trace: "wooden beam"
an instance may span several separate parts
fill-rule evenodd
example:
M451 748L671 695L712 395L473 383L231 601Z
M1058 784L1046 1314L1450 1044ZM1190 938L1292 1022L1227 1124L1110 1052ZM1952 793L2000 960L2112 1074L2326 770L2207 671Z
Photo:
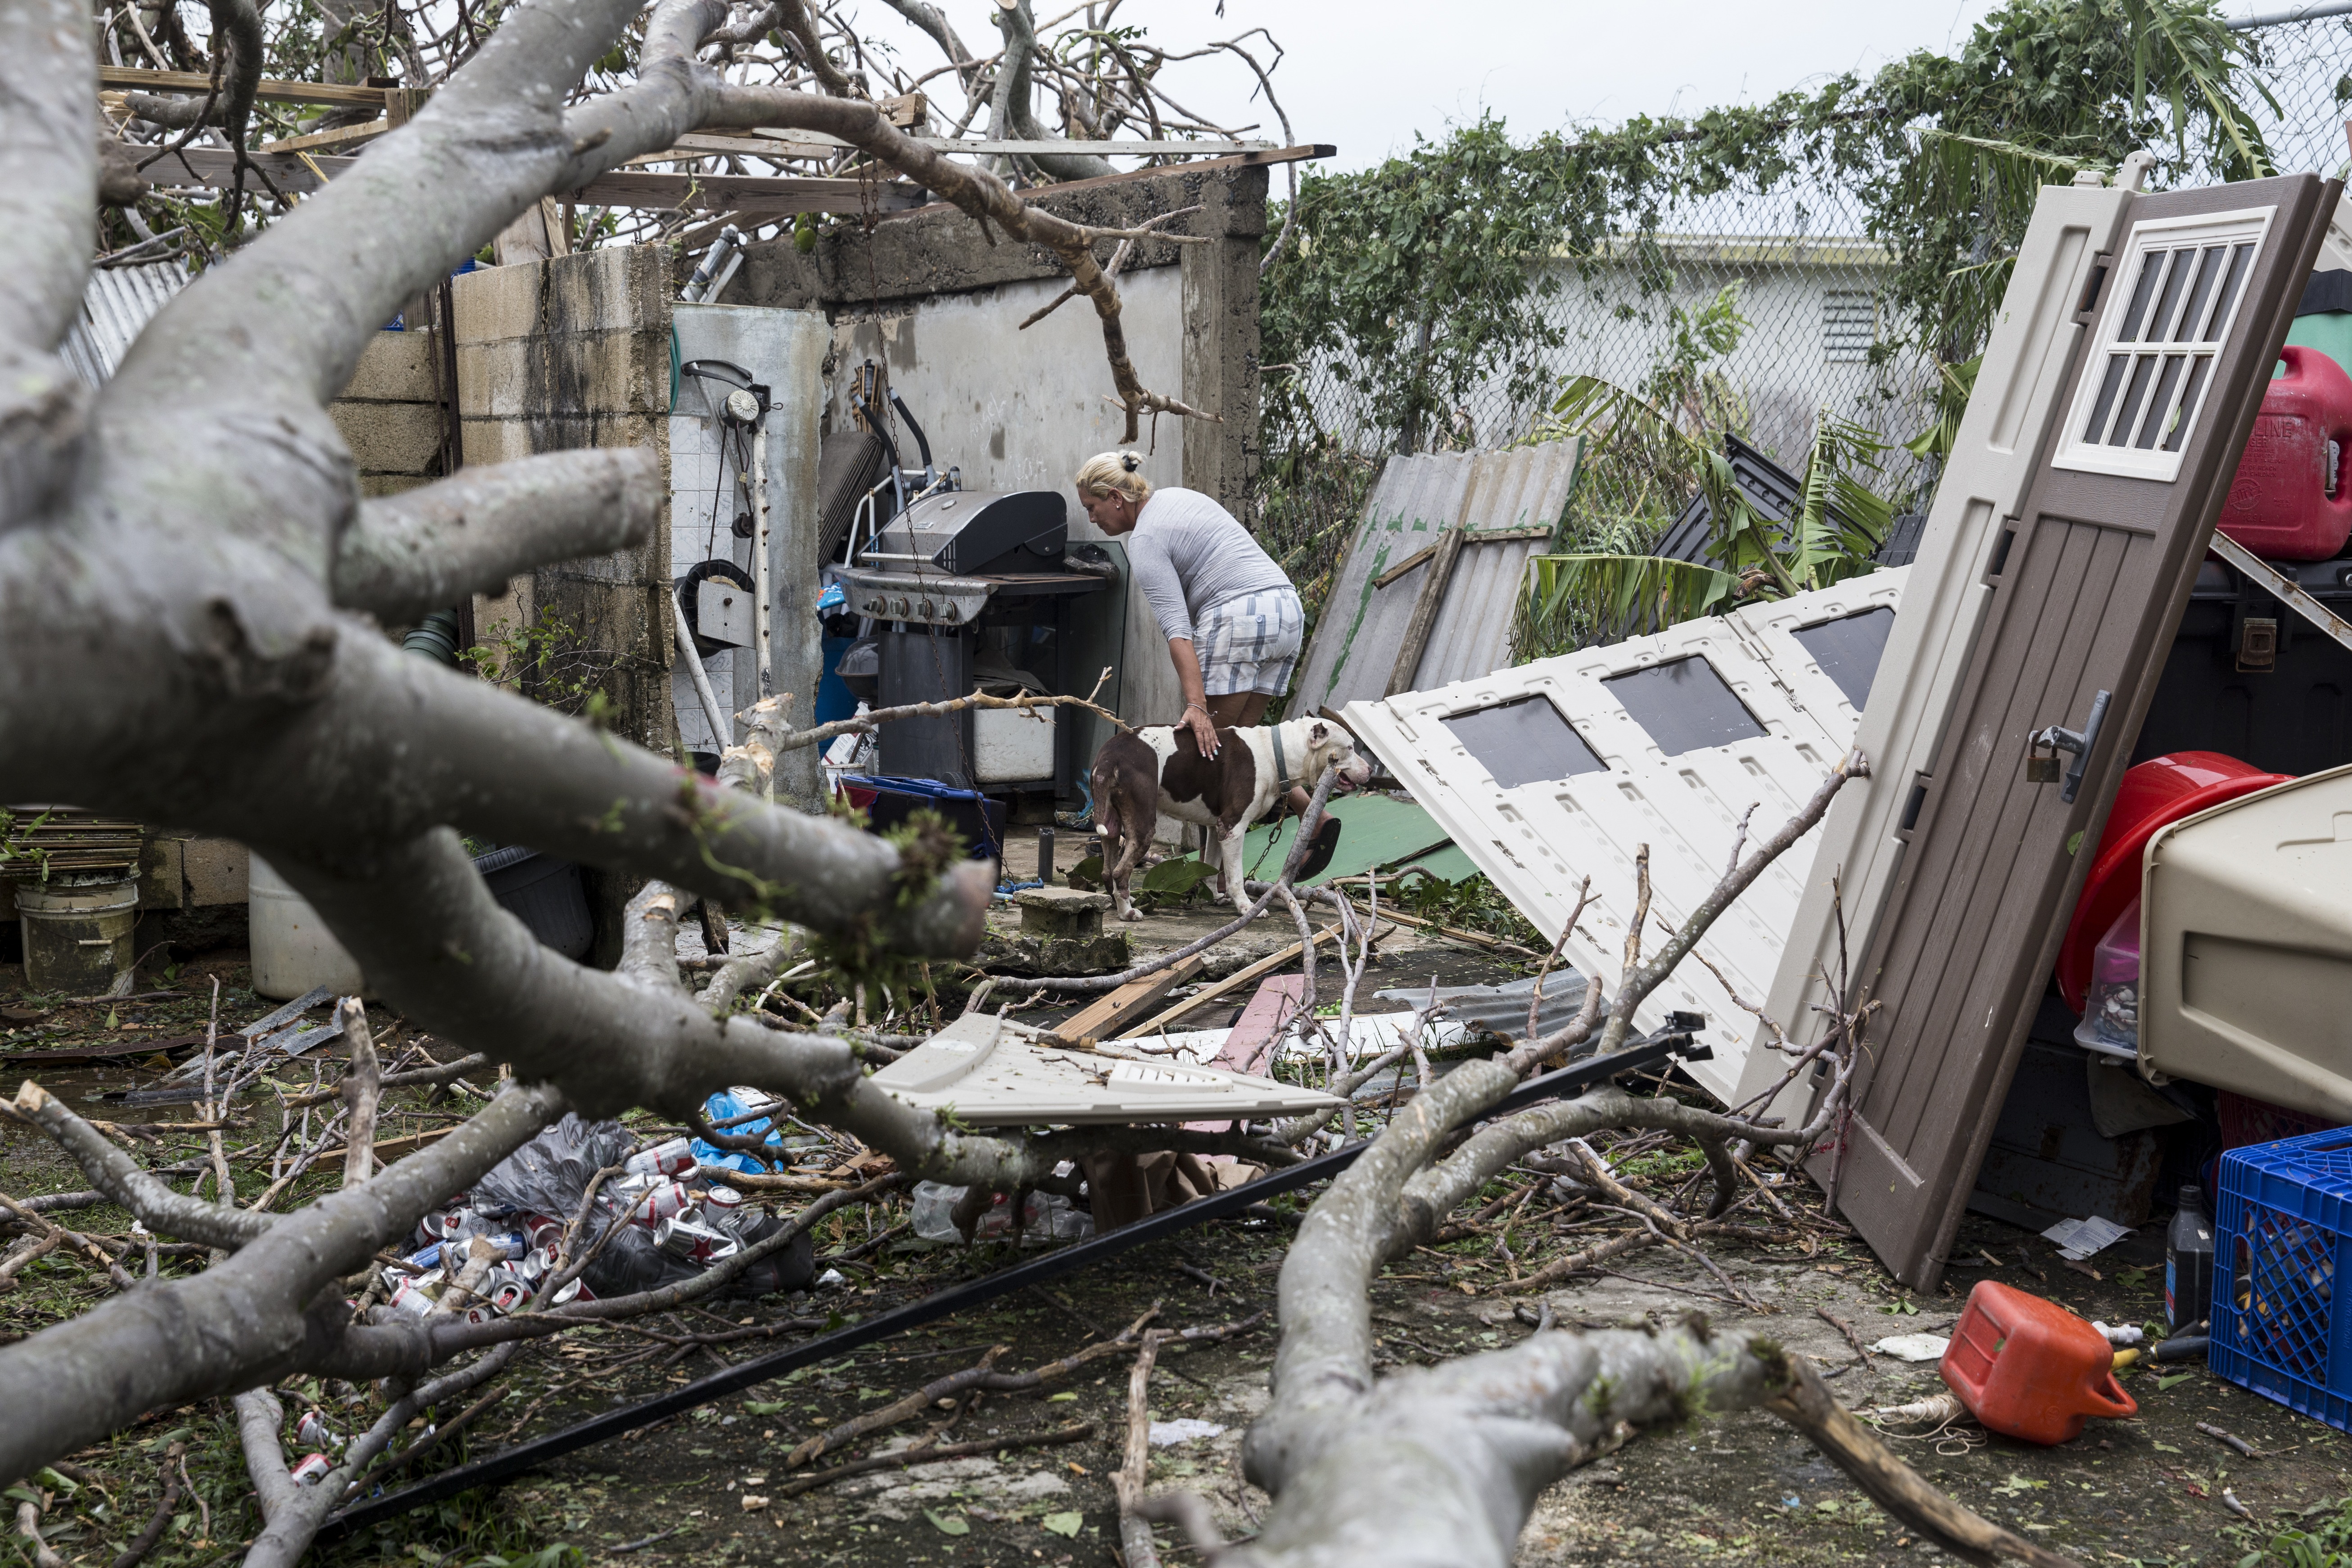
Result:
M1053 1037L1063 1045L1076 1046L1117 1037L1120 1030L1149 1009L1176 985L1187 982L1202 968L1202 956L1196 953L1162 971L1132 982L1102 996L1073 1016L1053 1026Z
M1171 166L1150 167L1085 179L1024 188L1018 194L1025 199L1034 200L1066 193L1146 180L1181 173L1189 175L1221 173L1245 167L1318 160L1335 156L1338 150L1334 144L1304 144ZM935 200L924 206L908 210L913 214L954 209L952 204Z
M264 79L259 83L257 95L260 100L343 107L383 108L386 88ZM201 97L210 89L211 80L205 73L168 71L101 65L98 69L100 89L142 91L153 94L186 94Z
M856 213L868 198L884 211L898 210L916 201L915 187L898 182L880 184L853 180L622 172L603 174L575 190L551 194L578 205L772 215L808 212ZM355 158L257 151L250 159L281 192L308 194L352 167ZM226 188L234 181L234 156L226 149L191 147L150 165L147 176L157 184Z
M1437 541L1429 571L1422 584L1385 690L1385 696L1392 697L1413 689L1413 682L1444 600L1466 531L1459 524L1449 526Z
M1305 944L1296 941L1281 950L1250 964L1119 1036L1120 1039L1137 1039L1157 1034L1167 1026L1238 987L1269 973L1302 957ZM1315 939L1319 947L1337 935L1340 929L1336 923L1318 933Z
M324 149L363 145L387 133L392 128L388 119L380 118L366 123L295 136L264 143L255 150L257 153L289 153L306 151L314 153Z

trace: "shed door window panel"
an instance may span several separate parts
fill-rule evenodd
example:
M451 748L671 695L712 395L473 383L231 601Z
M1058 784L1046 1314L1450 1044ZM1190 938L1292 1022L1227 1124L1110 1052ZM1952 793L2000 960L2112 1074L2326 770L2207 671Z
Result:
M1694 751L1762 738L1768 731L1704 656L1694 655L1605 679L1601 683L1667 756L1679 756Z
M1492 776L1497 788L1508 790L1528 783L1559 780L1605 771L1607 765L1548 698L1533 695L1446 718L1444 726Z
M1791 637L1837 686L1857 711L1864 709L1894 624L1895 611L1884 605L1793 630Z
M2055 468L2171 481L2177 478L2185 444L2198 425L2217 357L2239 326L2245 283L2274 209L2267 207L2212 217L2143 223L2132 229L2118 274L2127 284L2106 300Z

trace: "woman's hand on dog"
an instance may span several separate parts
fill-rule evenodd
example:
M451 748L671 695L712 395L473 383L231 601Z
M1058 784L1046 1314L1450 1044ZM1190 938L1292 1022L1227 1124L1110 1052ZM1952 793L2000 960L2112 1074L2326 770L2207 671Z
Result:
M1214 725L1204 710L1197 706L1188 706L1179 726L1189 731L1193 739L1196 749L1202 757L1213 761L1218 754L1220 746Z

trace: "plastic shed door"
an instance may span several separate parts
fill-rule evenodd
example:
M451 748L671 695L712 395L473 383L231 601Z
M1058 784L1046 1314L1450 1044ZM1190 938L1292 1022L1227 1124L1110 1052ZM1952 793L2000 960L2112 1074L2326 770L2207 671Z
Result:
M2056 417L2017 515L1999 527L1981 581L1991 591L1930 767L1911 780L1896 830L1910 835L1853 981L1854 995L1879 1002L1842 1145L1815 1155L1812 1170L1835 1184L1838 1206L1900 1280L1924 1289L1936 1284L2089 860L2072 849L2094 844L2143 715L2339 186L2305 175L2134 198L2084 316L2088 325L2051 411ZM2027 781L2029 738L2053 725L2090 734L2084 754L2058 760L2081 774L2074 785Z
M2147 847L2143 902L2139 1062L2144 1071L2175 1076L2352 1122L2352 766L2303 778L2231 801L2161 829Z
M1751 809L1750 841L1777 830L1850 747L1858 712L1847 690L1869 688L1885 625L1895 614L1909 569L1884 569L1833 587L1423 691L1349 704L1342 717L1538 930L1557 934L1589 875L1595 900L1564 949L1569 963L1612 991L1617 985L1640 847L1650 847L1654 921L1677 927L1720 879L1742 816ZM1717 923L1701 947L1744 995L1759 994L1772 974L1805 881L1814 835L1778 860ZM1641 1028L1661 1027L1669 1009L1703 1012L1714 1059L1685 1064L1708 1090L1730 1103L1759 1026L1704 964L1685 963L1636 1016ZM1653 924L1644 948L1661 941Z
M1853 742L1873 763L1873 775L1845 786L1822 824L1820 849L1767 997L1767 1012L1807 1047L1820 1038L1842 947L1836 915L1842 902L1849 952L1866 947L1905 847L1901 816L1933 760L1992 593L1984 578L2001 520L2018 515L2084 325L2078 321L2080 301L2118 233L2131 195L2123 190L2061 186L2043 189L2023 240L1948 464L1929 510L1898 622L1890 629L1879 676ZM1740 1097L1764 1092L1781 1070L1762 1056L1750 1062ZM1773 1109L1794 1121L1805 1117L1811 1089L1799 1085ZM1838 898L1832 899L1831 872L1839 875Z

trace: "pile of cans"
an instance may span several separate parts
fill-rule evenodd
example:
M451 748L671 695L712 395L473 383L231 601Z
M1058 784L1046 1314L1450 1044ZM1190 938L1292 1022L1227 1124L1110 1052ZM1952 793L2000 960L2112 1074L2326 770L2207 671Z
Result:
M478 1323L523 1307L559 1262L566 1221L557 1216L496 1206L460 1192L424 1216L416 1230L417 1249L406 1258L407 1270L386 1270L393 1309L422 1317L430 1311L463 1268L477 1241L485 1241L499 1252L463 1317ZM611 1223L625 1224L649 1231L656 1249L695 1268L704 1268L742 1250L742 1228L761 1215L735 1187L700 1182L689 1139L679 1137L630 1155L621 1174L597 1192L602 1222L590 1225L583 1240L591 1243ZM596 1297L577 1277L553 1293L551 1305Z
M316 1410L308 1410L301 1417L297 1429L297 1443L309 1451L290 1468L291 1479L299 1485L317 1484L333 1468L330 1453L343 1447L342 1437L332 1430Z

